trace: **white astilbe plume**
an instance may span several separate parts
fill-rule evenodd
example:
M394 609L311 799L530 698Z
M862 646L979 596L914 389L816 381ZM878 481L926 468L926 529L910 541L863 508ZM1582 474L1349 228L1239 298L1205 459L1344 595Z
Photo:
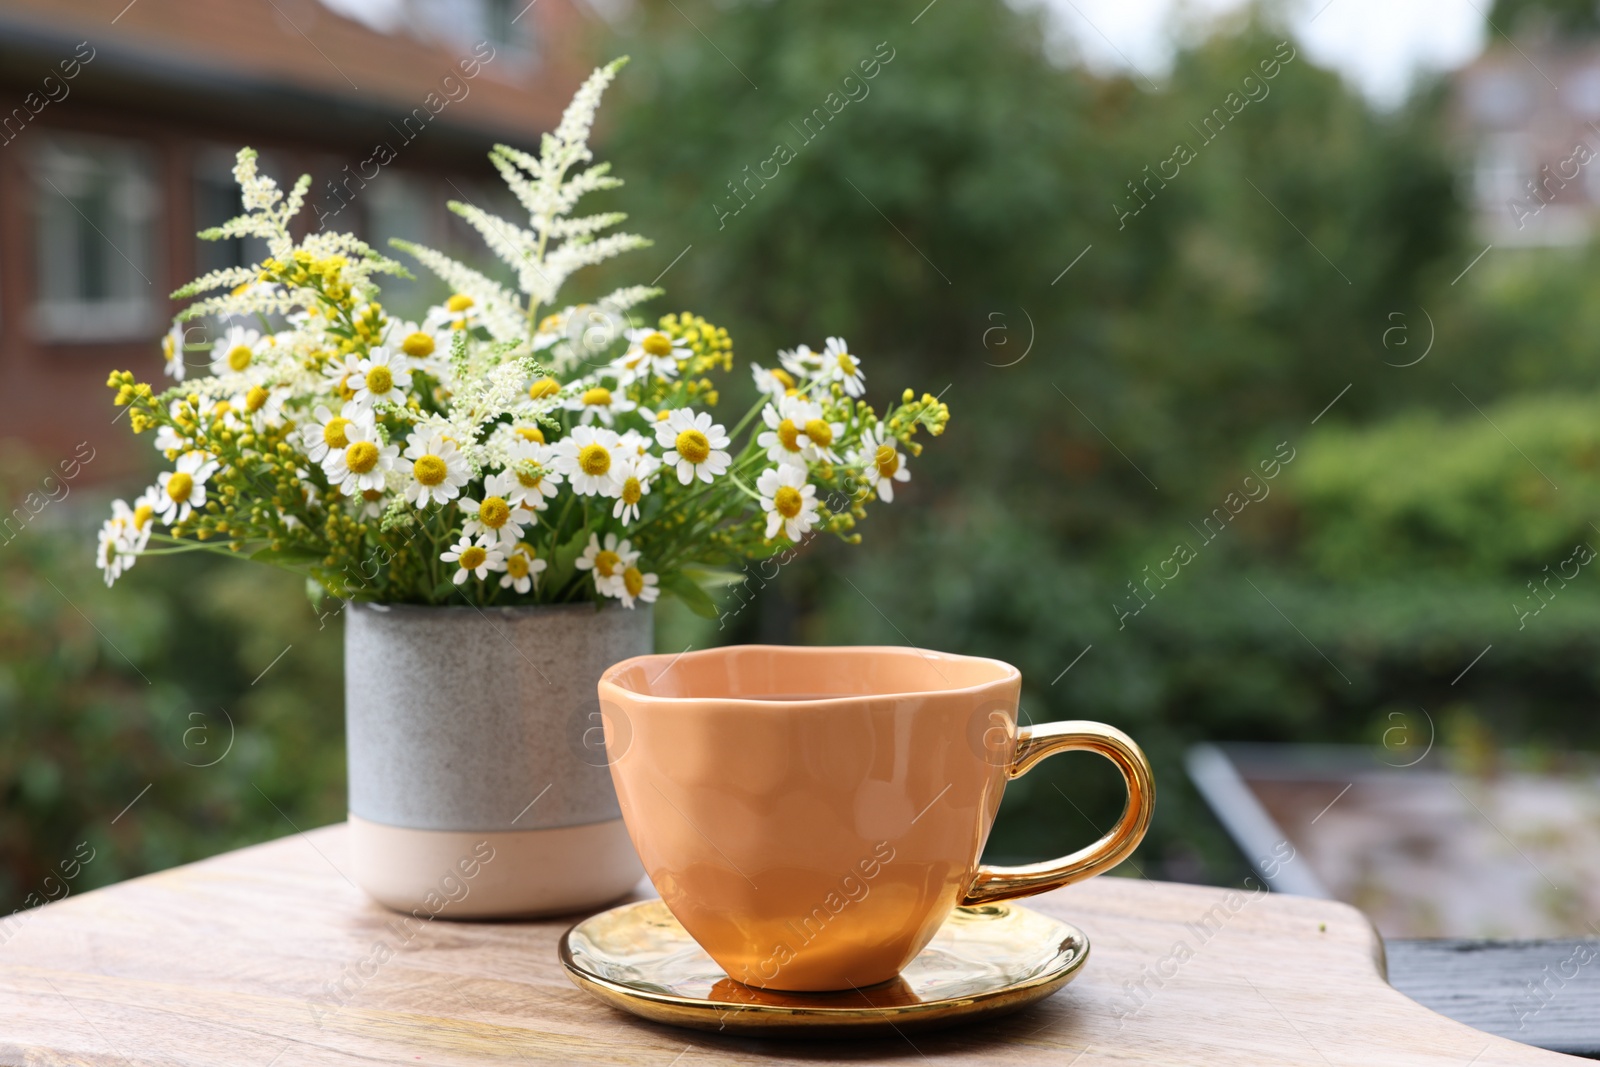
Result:
M504 464L503 452L477 439L486 426L494 425L501 416L513 413L526 406L525 381L544 372L539 364L527 357L509 359L481 374L464 377L457 392L452 396L448 414L427 414L416 423L416 429L438 434L454 441L475 478L491 463Z
M298 250L289 225L303 206L311 176L301 175L286 198L274 180L257 172L257 152L249 147L238 150L233 175L240 188L245 214L197 234L204 241L254 236L266 242L270 258L287 261ZM317 298L310 292L293 293L283 287L259 282L260 266L244 266L213 271L174 292L173 299L182 299L221 289L228 291L193 303L177 315L180 322L209 315L228 316L281 315L317 305ZM344 281L356 292L369 299L378 291L370 276L375 273L407 275L400 263L382 256L350 234L327 232L308 235L297 247L317 258L342 255L349 261L342 273Z
M519 295L477 271L437 251L411 242L396 239L391 241L392 246L411 255L447 283L453 292L465 294L473 299L475 312L494 340L501 342L525 340L526 322Z
M457 290L473 298L490 333L499 341L532 338L538 307L554 305L563 283L576 271L652 243L642 237L625 233L599 235L627 218L617 211L569 218L578 200L588 192L619 187L622 180L609 176L609 164L597 164L569 175L569 171L593 160L588 140L603 93L627 59L623 57L595 70L573 97L555 131L542 136L539 156L498 144L489 158L529 216L526 226L512 223L472 205L453 201L447 206L481 234L489 248L516 273L520 295L512 294L484 276L438 252L406 242L391 242L412 255ZM628 287L610 295L608 306L619 313L659 292L645 287Z

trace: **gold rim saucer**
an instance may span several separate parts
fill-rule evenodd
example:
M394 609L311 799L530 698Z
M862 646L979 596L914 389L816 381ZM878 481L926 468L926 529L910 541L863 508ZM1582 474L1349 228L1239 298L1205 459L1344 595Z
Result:
M1076 976L1090 952L1088 940L1079 928L1009 902L957 908L930 943L895 979L858 990L822 993L792 993L751 988L728 977L680 925L660 899L621 905L580 922L561 937L559 959L574 983L607 1004L654 1021L703 1030L794 1036L826 1036L831 1033L933 1028L1014 1011L1049 995Z

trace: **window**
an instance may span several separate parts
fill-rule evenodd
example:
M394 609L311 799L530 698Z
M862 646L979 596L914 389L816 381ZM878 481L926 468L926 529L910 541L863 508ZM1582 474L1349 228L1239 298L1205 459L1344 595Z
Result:
M425 38L434 37L465 51L483 40L494 46L500 56L507 57L516 65L536 61L538 48L536 25L538 14L535 0L473 0L463 3L458 0L411 0L412 29ZM489 69L498 69L499 59Z
M416 276L413 280L386 275L381 279L384 305L392 314L420 320L430 302L444 299L449 293L431 274L408 256L390 246L389 241L396 238L436 247L440 244L437 222L444 211L445 196L429 180L400 171L387 170L365 186L357 203L362 207L365 239L379 253L399 260Z
M143 338L157 329L157 302L166 292L155 285L155 245L157 189L149 156L135 144L105 138L42 138L33 160L36 256L38 294L34 325L37 336L45 340L100 341Z
M201 151L193 177L194 227L195 232L217 226L244 213L242 195L232 173L235 157L223 148ZM235 237L217 241L196 239L195 263L197 276L221 269L257 263L267 255L266 243L258 238ZM270 163L260 162L261 170L266 173L275 173Z

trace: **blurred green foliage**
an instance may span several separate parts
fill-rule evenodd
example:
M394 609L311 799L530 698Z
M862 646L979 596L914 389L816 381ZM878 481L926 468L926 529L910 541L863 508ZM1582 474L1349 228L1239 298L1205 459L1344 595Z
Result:
M338 820L344 815L342 640L337 624L320 629L299 580L267 568L196 556L144 559L109 591L94 566L93 529L109 505L105 497L77 487L44 509L0 551L0 901L6 915L33 894L49 899L292 832ZM0 487L13 503L38 488L43 471L35 458L0 450ZM95 857L63 888L60 867L87 840Z
M1392 713L1422 710L1477 751L1505 742L1557 750L1598 744L1591 708L1600 690L1600 580L1589 566L1530 617L1532 591L1583 539L1600 546L1595 491L1599 255L1591 250L1492 252L1456 281L1483 246L1470 232L1444 130L1445 88L1424 85L1400 111L1379 114L1302 54L1283 59L1284 36L1259 12L1186 49L1159 89L1130 77L1095 77L1052 60L1040 18L1004 3L815 3L641 5L624 28L593 42L595 57L633 54L601 124L624 189L608 196L650 236L670 308L701 306L731 329L742 363L841 333L865 359L869 399L884 400L883 382L913 381L951 403L951 429L912 464L913 482L865 523L861 548L821 542L723 594L724 618L705 622L668 603L658 614L662 649L738 640L905 643L1004 658L1023 669L1026 719L1101 718L1129 730L1156 760L1161 791L1154 831L1126 874L1232 880L1245 870L1183 776L1182 753L1196 740L1331 740L1379 745ZM3 632L0 883L14 900L84 836L109 843L81 883L100 882L337 818L343 813L339 631L319 628L298 587L269 570L205 558L146 559L107 594L63 505L0 551ZM1050 761L1011 786L990 850L995 859L1041 858L1083 843L1117 817L1121 794L1107 765L1077 756ZM226 708L239 730L232 753L212 767L184 745L185 730ZM1153 179L1181 141L1194 153L1173 178ZM1265 483L1259 465L1283 446L1295 457ZM759 177L781 140L795 158ZM149 782L136 817L109 820ZM1208 136L1197 129L1221 107L1227 125Z

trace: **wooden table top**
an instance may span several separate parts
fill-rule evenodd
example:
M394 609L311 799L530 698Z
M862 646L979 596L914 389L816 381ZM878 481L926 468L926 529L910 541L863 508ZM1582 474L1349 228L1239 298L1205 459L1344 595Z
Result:
M571 920L509 923L403 922L369 900L345 877L345 829L333 825L49 904L30 914L0 951L0 1063L287 1066L332 1064L601 1064L694 1067L703 1064L811 1064L833 1061L960 1064L1155 1065L1314 1067L1488 1067L1586 1062L1484 1034L1426 1010L1384 983L1381 940L1358 910L1334 902L1106 877L1035 898L1028 904L1081 926L1093 946L1082 976L1055 995L1017 1015L963 1029L852 1042L767 1041L672 1029L609 1010L569 983L556 960L555 942Z

